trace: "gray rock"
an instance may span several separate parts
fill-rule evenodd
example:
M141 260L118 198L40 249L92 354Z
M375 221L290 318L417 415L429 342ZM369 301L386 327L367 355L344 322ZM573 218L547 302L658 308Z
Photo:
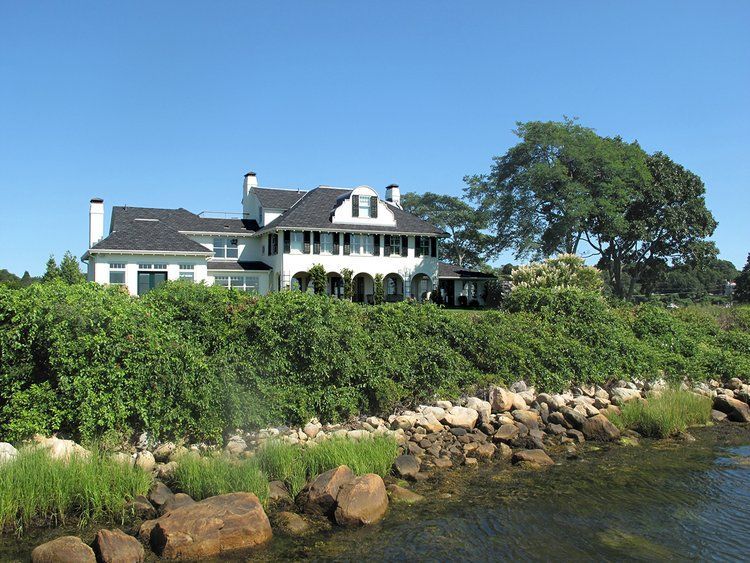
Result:
M484 422L488 422L490 420L491 410L491 406L489 402L480 399L476 397L469 397L466 402L466 407L474 410L478 413L480 421Z
M400 455L394 460L393 467L394 473L400 477L409 478L413 478L420 470L420 462L414 455Z
M156 462L152 453L147 450L138 452L136 456L135 461L135 466L147 472L153 471L156 467Z
M247 449L247 443L242 436L235 435L230 437L225 447L226 452L232 455L237 455L243 452Z
M17 449L9 443L5 442L0 442L0 465L6 462L13 461L17 457L18 453Z
M160 507L170 500L174 498L174 493L162 482L157 480L154 483L148 496L149 501L156 507Z
M454 406L447 410L445 417L445 423L452 427L456 427L468 429L472 429L476 425L479 415L477 411L473 409L464 407Z
M631 387L616 387L612 389L610 395L611 402L618 406L620 406L627 402L641 398L641 394L634 385Z

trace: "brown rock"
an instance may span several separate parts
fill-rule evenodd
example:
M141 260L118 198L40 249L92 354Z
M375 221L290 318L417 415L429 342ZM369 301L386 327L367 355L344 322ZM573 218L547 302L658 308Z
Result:
M37 546L32 552L31 557L32 563L96 563L96 558L94 551L79 538L75 536L63 536L56 539Z
M354 476L353 472L345 465L341 465L318 476L310 485L307 491L307 500L305 506L307 512L329 514L335 509L337 499L341 486L353 480Z
M490 443L483 443L479 444L475 451L475 454L477 458L491 459L494 455L497 449L495 445Z
M144 549L142 544L135 538L117 529L110 530L102 529L97 534L93 544L93 549L96 555L97 559L100 563L140 563L144 561Z
M435 458L433 461L433 465L437 468L444 469L450 468L454 465L450 459L442 458Z
M530 429L535 429L539 427L539 422L540 418L536 412L527 410L523 411L516 410L512 413L514 420L524 425Z
M393 469L395 474L401 477L412 477L420 471L420 463L419 459L411 455L400 455L394 460Z
M720 411L713 409L711 413L711 417L713 422L722 422L726 420L728 416L724 413Z
M184 493L176 493L160 507L159 512L160 514L164 514L172 510L185 506L191 505L197 502L188 495Z
M271 539L272 533L269 521L257 497L251 493L232 493L211 497L199 502L171 510L156 520L150 535L150 545L156 554L166 558L183 558L194 559L214 556L225 551L254 547Z
M514 424L502 424L494 435L492 440L501 442L506 443L512 442L518 435L519 431L518 427Z
M337 523L344 526L369 525L382 519L386 512L388 505L388 498L384 483L381 477L375 474L366 474L349 481L341 486L338 496L335 517Z
M275 520L276 525L283 531L289 535L296 536L300 536L305 534L310 531L311 527L310 523L303 517L295 513L285 511L277 514Z
M518 451L513 454L513 463L516 464L525 463L537 466L543 466L554 465L554 461L542 450L537 449L533 450L524 450Z
M741 401L725 395L717 395L714 400L714 409L715 409L726 414L728 419L735 422L750 422L750 406Z
M583 434L588 440L611 441L616 441L620 436L620 430L602 414L598 414L585 420L582 429Z
M404 502L410 504L424 500L424 497L408 489L395 484L387 485L387 490L391 500L398 502Z
M491 387L489 394L489 401L491 405L491 409L493 413L504 412L510 411L513 407L514 403L514 397L512 392L500 387Z
M158 508L165 504L168 501L174 498L174 494L162 481L155 481L148 497L151 503Z
M132 511L136 517L146 520L155 518L157 514L154 507L146 497L142 495L137 495L127 506L127 510Z
M268 497L269 501L273 502L286 501L292 501L291 496L287 489L286 485L281 481L271 481L269 484L269 493Z
M500 443L498 446L498 457L506 461L512 459L513 453L512 449L508 445L504 443Z

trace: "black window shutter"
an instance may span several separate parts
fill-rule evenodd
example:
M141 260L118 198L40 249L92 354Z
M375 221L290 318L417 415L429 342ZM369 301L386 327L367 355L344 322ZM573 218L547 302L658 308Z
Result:
M437 238L432 236L431 241L431 257L437 257Z
M350 233L345 233L344 236L344 245L343 254L346 255L350 255Z
M307 254L308 253L310 253L310 232L308 231L304 231L303 234L303 240L304 248L303 252Z
M351 199L352 199L352 216L355 217L359 217L359 196L357 195L353 195Z
M333 233L333 254L337 256L340 252L340 233Z
M384 256L390 256L391 252L391 236L389 235L384 235Z
M290 231L284 231L283 235L284 237L284 253L290 253L290 249L291 235Z
M313 253L316 254L320 254L320 236L321 236L320 232L314 232L313 235Z
M380 256L380 235L375 233L374 238L374 255L376 256Z
M401 256L403 257L407 257L408 255L408 241L409 237L405 235L401 237Z
M415 257L420 257L421 255L421 236L415 236Z
M272 246L271 248L272 235L270 234L268 235L267 236L267 255L272 255Z
M370 204L370 217L373 218L377 218L378 216L378 198L376 197L371 197Z

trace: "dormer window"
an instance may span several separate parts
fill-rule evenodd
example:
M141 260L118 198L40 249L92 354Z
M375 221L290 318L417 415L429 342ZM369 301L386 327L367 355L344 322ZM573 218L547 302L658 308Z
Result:
M352 217L364 217L377 218L377 204L378 202L377 197L366 195L352 195Z

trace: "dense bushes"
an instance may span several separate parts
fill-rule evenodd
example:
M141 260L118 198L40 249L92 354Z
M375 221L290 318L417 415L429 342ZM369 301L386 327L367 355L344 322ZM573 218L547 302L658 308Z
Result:
M183 282L166 284L141 298L132 298L113 286L40 284L21 290L0 289L0 439L17 440L36 432L63 431L79 439L117 440L144 429L161 438L182 437L218 441L229 429L283 422L299 423L313 416L336 421L364 411L388 411L397 405L424 401L437 395L450 396L473 386L522 378L551 391L578 382L604 382L625 377L666 375L669 379L750 376L750 309L700 308L670 311L652 305L612 308L597 294L574 289L516 289L510 297L507 311L463 313L408 302L369 307L298 292L282 292L263 297Z

